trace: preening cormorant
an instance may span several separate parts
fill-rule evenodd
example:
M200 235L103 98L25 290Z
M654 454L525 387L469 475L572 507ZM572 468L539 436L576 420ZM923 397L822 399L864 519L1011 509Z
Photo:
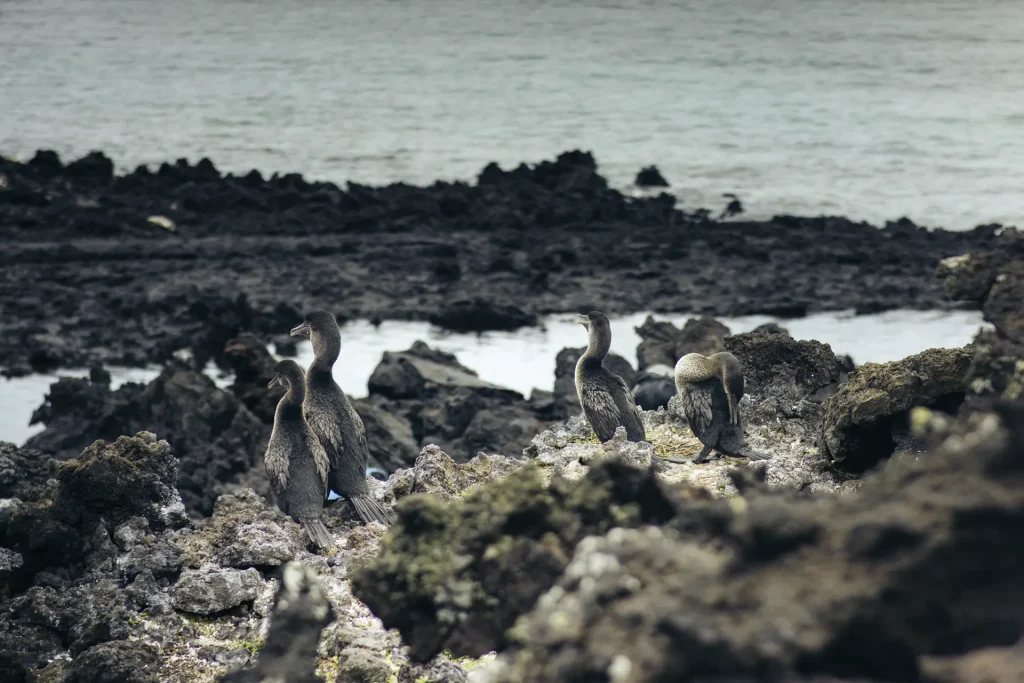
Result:
M303 417L302 408L305 391L303 372L300 366L292 360L284 360L275 365L273 378L268 385L268 389L281 384L287 391L277 405L272 432L264 459L265 468L275 502L283 512L298 521L316 545L326 549L335 544L320 518L327 492L328 464L327 454Z
M351 501L363 522L377 521L389 526L393 520L391 513L370 497L366 474L369 453L363 423L346 396L333 378L332 369L340 353L340 333L335 317L327 311L318 310L307 315L303 323L291 330L291 335L311 339L315 359L306 372L306 395L303 404L303 415L326 452L330 465L328 481L331 490Z
M675 369L676 386L680 397L680 407L694 434L703 443L703 448L690 462L699 463L706 461L713 448L728 455L756 460L767 460L772 456L745 449L739 405L744 393L744 381L741 367L735 356L726 351L706 356L696 353L685 354L677 363Z
M610 441L619 425L625 427L628 441L638 442L646 440L645 429L634 398L628 386L622 378L603 367L603 361L610 350L611 334L609 318L599 311L592 311L586 315L579 315L576 322L587 327L589 340L587 349L577 362L575 373L575 383L579 399L586 417L601 442Z

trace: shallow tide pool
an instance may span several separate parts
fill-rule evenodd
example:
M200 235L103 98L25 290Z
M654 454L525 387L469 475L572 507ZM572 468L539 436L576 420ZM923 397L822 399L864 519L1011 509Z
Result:
M408 349L415 340L422 340L435 348L455 354L462 364L476 371L482 379L528 394L534 389L551 390L554 378L555 357L562 348L584 346L587 338L583 328L572 323L572 314L548 316L540 328L478 334L449 333L426 323L389 321L375 327L366 321L353 321L342 326L342 353L333 371L338 382L349 394L360 398L367 394L367 381L386 350L397 351ZM836 355L849 354L857 364L897 360L929 348L961 346L970 342L984 323L980 311L891 311L879 314L859 316L846 312L819 313L798 319L784 320L761 315L719 319L734 333L749 331L766 322L778 322L797 339L813 339L830 344ZM0 440L21 443L42 429L41 425L28 426L32 412L42 403L49 387L60 376L88 376L88 370L68 370L55 373L0 381ZM636 349L640 339L633 328L642 324L647 312L612 319L612 350L636 364ZM159 373L159 368L129 368L109 367L114 388L128 381L148 382ZM297 361L305 367L313 359L310 342L301 342ZM233 381L211 365L206 371L219 386L227 386ZM656 315L658 320L669 320L681 327L690 316L686 314Z

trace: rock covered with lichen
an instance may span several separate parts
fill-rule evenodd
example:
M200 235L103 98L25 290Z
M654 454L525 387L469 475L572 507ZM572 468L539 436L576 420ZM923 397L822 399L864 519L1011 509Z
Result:
M940 409L954 414L964 400L967 372L972 360L971 347L954 349L931 349L898 361L883 364L869 363L860 366L838 390L836 394L825 401L819 436L822 452L847 471L862 472L898 450L919 451L921 446L913 437L909 428L909 410L918 406Z
M336 503L325 509L324 520L339 547L328 555L315 552L299 526L248 489L216 499L212 517L196 522L185 517L175 486L175 462L168 445L148 432L109 443L97 442L60 467L45 497L27 502L10 498L0 502L0 646L0 680L132 681L162 683L206 683L235 670L246 681L288 670L290 680L323 680L329 683L354 680L460 683L466 678L463 665L444 656L424 663L412 663L398 635L386 631L365 605L351 595L350 575L378 555L385 528L380 524L361 525L348 503ZM391 484L373 483L373 494L386 502L404 498L413 490L439 491L444 487L454 497L492 471L501 473L501 456L482 457L467 465L458 465L441 452L426 454L418 468L399 472Z
M1024 516L1024 405L1015 403L953 421L939 413L923 416L919 431L933 443L929 458L904 460L867 479L856 496L807 497L750 484L722 511L709 540L708 526L690 522L701 503L686 503L666 525L616 529L581 540L560 578L514 626L497 661L472 678L477 683L510 683L517 681L611 680L641 683L668 680L761 680L769 671L773 680L806 681L838 678L871 681L917 681L925 671L981 670L975 654L952 658L978 648L1011 645L1024 634L1024 611L1014 589L1024 565L1024 549L1015 539ZM1004 668L994 668L986 680L1013 681L1015 658L1003 656Z

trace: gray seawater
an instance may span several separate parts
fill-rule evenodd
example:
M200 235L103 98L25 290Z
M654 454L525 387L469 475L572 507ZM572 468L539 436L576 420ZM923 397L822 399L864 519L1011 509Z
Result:
M586 346L586 334L567 314L544 318L542 328L532 328L512 333L453 334L423 323L386 321L376 328L366 321L353 321L342 326L342 353L334 369L335 378L348 394L361 398L367 394L367 381L385 350L405 350L416 340L423 340L435 348L454 353L462 364L476 371L482 379L529 395L535 389L552 390L556 355L562 348ZM857 363L895 361L928 348L961 346L970 342L984 323L978 311L929 312L911 311L894 311L864 316L833 312L784 321L761 315L719 319L734 333L746 332L766 322L780 322L797 339L814 339L830 344L836 354L850 354ZM56 375L37 375L10 380L0 379L0 440L21 443L42 429L41 425L27 426L33 410L41 404ZM643 313L612 319L612 351L624 356L636 366L636 349L640 339L634 330L647 316ZM159 368L132 369L109 367L115 388L126 381L147 382L159 373ZM302 342L297 360L305 368L312 360L311 344ZM222 388L231 384L232 378L222 375L211 365L206 371ZM656 317L683 326L689 315L660 315ZM58 372L67 376L89 376L85 369Z
M752 216L838 214L879 223L905 215L920 223L962 230L987 221L1024 224L1024 4L1018 0L792 0L716 2L712 0L216 0L0 0L0 153L27 156L42 146L72 157L101 148L123 167L208 155L224 170L298 171L318 179L372 183L470 179L488 162L540 161L570 147L592 150L612 183L625 187L642 164L658 163L685 206L722 207L721 192L738 192Z

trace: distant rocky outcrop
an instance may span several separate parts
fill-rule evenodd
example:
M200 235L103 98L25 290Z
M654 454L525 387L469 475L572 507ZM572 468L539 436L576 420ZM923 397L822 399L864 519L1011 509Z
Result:
M688 319L681 330L669 321L656 321L652 316L648 316L644 323L635 329L642 340L637 349L640 370L644 370L653 365L662 365L673 368L680 357L689 353L699 353L707 356L724 350L724 338L730 334L728 327L709 317Z

